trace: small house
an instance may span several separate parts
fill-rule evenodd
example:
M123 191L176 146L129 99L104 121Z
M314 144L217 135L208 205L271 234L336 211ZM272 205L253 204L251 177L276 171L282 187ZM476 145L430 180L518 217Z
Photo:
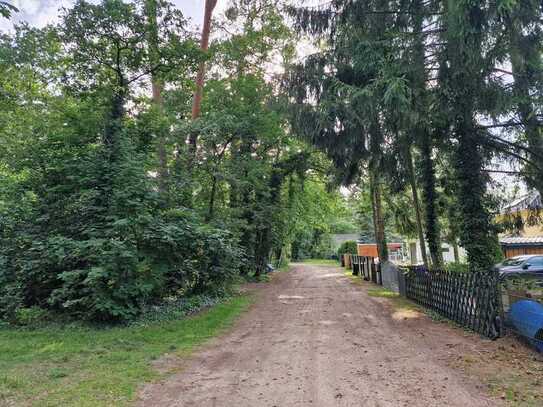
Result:
M543 254L543 225L541 224L542 200L540 194L536 191L531 191L506 206L502 214L498 216L497 221L503 221L513 217L518 217L523 227L517 232L519 236L500 236L500 246L505 257L508 258L520 255L539 254Z
M458 261L463 263L466 259L467 254L464 248L460 246L455 247L457 251L455 254L455 248L449 243L442 241L441 246L442 258L445 263L452 263ZM423 259L420 241L417 239L409 239L405 241L406 251L406 257L403 262L415 265L423 263ZM427 257L430 258L430 254L428 250L428 243L426 247Z
M357 242L357 251L359 256L364 256L369 257L378 258L378 251L376 243L367 243ZM389 253L389 260L395 262L402 262L404 256L402 248L402 243L388 243L387 245Z

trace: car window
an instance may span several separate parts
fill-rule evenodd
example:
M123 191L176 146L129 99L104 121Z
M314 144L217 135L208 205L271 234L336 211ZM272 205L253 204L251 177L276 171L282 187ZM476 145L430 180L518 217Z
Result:
M537 256L539 257L535 257L528 259L528 263L533 266L543 266L543 256Z
M503 261L502 265L505 266L515 266L519 265L523 263L524 259L520 258L511 258L504 261Z

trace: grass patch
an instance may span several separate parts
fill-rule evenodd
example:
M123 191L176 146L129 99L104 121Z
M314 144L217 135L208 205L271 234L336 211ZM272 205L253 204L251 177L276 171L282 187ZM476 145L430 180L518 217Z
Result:
M541 384L543 384L541 373L536 371L528 376L524 373L513 370L507 378L505 374L497 374L490 377L487 381L491 394L504 400L508 406L523 407L540 407L543 402L543 393L541 390Z
M505 405L513 407L540 407L543 403L543 366L540 355L535 354L532 350L517 342L515 337L507 337L488 344L482 344L478 352L474 352L462 355L455 363L455 367L460 368L487 385L489 391L492 396L502 399Z
M384 288L378 288L374 289L369 289L367 292L370 297L394 298L400 298L399 294Z
M302 263L309 264L317 265L330 266L340 266L340 264L337 260L331 259L306 259L302 261Z
M406 298L401 296L400 294L392 291L385 288L380 287L378 288L371 288L367 290L368 296L372 297L389 299L391 303L396 314L392 316L400 317L403 313L407 313L410 317L414 317L418 314L427 312L423 308L417 305L417 304Z
M359 276L355 275L352 274L352 270L345 270L343 274L349 278L355 284L359 285L363 285L363 281L365 281L358 275Z
M182 356L186 355L196 347L230 326L239 314L248 308L252 297L241 294L196 315L179 320L164 321L142 326L120 327L105 329L85 327L53 327L30 330L6 328L0 330L0 405L37 406L126 406L134 397L138 384L158 378L160 374L151 366L151 362L167 352Z

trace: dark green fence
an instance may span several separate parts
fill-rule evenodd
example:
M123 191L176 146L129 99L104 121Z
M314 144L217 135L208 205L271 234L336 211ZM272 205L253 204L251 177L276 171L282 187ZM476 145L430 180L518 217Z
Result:
M429 272L423 269L410 269L405 271L405 292L406 296L421 305L435 311L441 315L481 334L492 339L499 337L501 329L501 317L499 282L497 273L488 272L468 273L456 273L441 271L435 271Z

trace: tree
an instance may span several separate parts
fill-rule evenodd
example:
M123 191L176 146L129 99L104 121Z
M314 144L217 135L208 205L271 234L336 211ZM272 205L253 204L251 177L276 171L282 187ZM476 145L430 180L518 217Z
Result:
M131 319L149 302L158 301L165 296L186 293L220 291L240 269L242 253L231 233L202 224L194 214L170 209L166 211L155 191L155 179L148 174L155 168L154 149L142 141L147 137L140 124L145 121L147 113L134 95L136 86L157 71L169 72L171 57L184 49L192 50L178 39L177 14L162 8L161 41L160 63L153 63L146 38L147 28L140 5L107 0L97 5L81 1L65 12L59 27L40 30L18 28L13 38L6 36L1 45L2 61L11 80L6 82L7 98L0 120L6 124L0 131L8 149L1 151L2 172L11 184L1 194L2 224L0 259L1 307L3 318L13 318L18 308L32 306L54 309L78 318L115 321ZM192 58L188 55L182 55L183 64ZM128 115L127 106L136 106Z
M363 163L393 177L397 166L377 163L390 163L398 159L405 160L400 172L407 173L416 208L418 200L417 180L410 169L411 144L415 144L415 156L421 183L424 221L417 222L419 231L424 229L429 248L433 264L439 267L442 262L439 199L434 159L438 149L454 150L454 165L461 222L460 237L474 269L487 268L498 258L496 231L491 221L486 165L500 153L529 164L532 169L538 168L528 156L534 153L520 154L516 151L521 145L497 137L478 121L482 117L497 118L497 112L506 105L507 88L492 75L504 58L503 36L498 29L501 10L515 6L467 2L424 2L413 0L405 1L334 2L319 8L311 7L292 9L298 28L320 40L319 52L304 61L303 66L292 68L288 82L293 100L298 109L294 122L300 132L329 154L346 180L352 181ZM378 179L369 170L368 177L378 185ZM376 216L376 227L382 224Z
M5 18L10 18L12 12L18 12L19 10L14 6L9 3L4 1L0 1L0 16L4 17Z
M529 186L535 188L543 197L543 169L541 163L543 159L543 135L537 105L541 98L541 86L543 82L543 63L541 57L543 46L543 34L538 20L541 13L541 4L535 1L515 2L507 8L506 4L503 9L506 30L509 37L509 53L512 69L512 74L514 82L513 101L524 132L524 137L529 151L528 155L529 161L524 165L525 178Z
M489 10L479 4L447 1L444 5L443 13L443 31L441 36L446 43L440 67L440 79L447 102L451 108L448 112L454 137L458 142L453 163L458 184L459 206L462 216L461 242L467 251L470 265L476 269L484 269L497 261L499 251L496 235L485 200L488 177L483 171L485 159L483 148L485 134L477 128L476 115L478 104L485 93L485 66L493 63L485 58L482 48L492 32L488 19ZM489 58L494 54L490 53Z

